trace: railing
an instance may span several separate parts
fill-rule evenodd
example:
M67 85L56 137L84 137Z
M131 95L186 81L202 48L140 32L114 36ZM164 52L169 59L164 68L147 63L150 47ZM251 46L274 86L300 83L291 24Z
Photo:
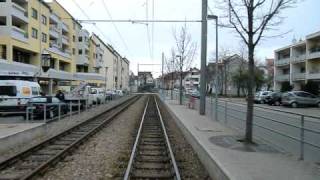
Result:
M111 101L116 100L120 98L120 96L107 96L107 95L101 100L98 101L100 102L94 101L90 106L87 99L84 104L79 100L72 102L67 103L63 105L62 103L50 103L50 106L48 104L44 103L31 103L28 105L24 105L24 111L1 111L0 114L4 115L4 119L6 115L14 115L21 116L25 117L25 122L28 123L32 123L37 122L37 123L42 120L43 123L49 123L58 120L60 120L67 117L72 118L74 115L89 111L91 109L93 109L101 105L107 104ZM35 112L36 106L42 106L42 110L40 114ZM52 113L55 113L53 114L49 114L53 111L49 109L54 105L57 107L57 111ZM68 109L64 109L62 108L67 108Z
M301 160L305 160L315 162L320 162L320 116L314 115L310 115L306 113L298 113L293 111L289 111L268 107L265 105L254 105L253 126L253 133L254 139L262 140L272 146L276 149L290 153L296 156ZM235 129L244 135L246 120L246 110L247 106L246 102L233 102L226 100L218 100L218 121L229 127ZM206 115L213 120L215 120L215 101L207 96ZM173 92L173 99L177 104L179 100L179 93L174 91ZM171 91L167 92L161 97L166 97L166 99L170 100ZM186 105L190 102L188 97L184 95L183 104ZM200 100L196 99L194 107L198 110Z
M308 73L308 79L320 79L320 71L316 71Z
M69 29L68 25L63 22L62 25L62 29L66 31L69 31Z
M288 65L290 62L290 58L289 57L287 58L282 58L275 61L275 65L279 66Z
M19 5L13 2L12 3L13 11L14 15L16 15L25 21L28 21L28 17L27 10Z
M27 32L15 26L12 26L12 33L11 33L13 38L15 38L22 41L27 41L28 39L28 34L26 33Z
M294 73L293 76L293 80L305 80L306 78L306 73Z
M289 76L291 75L288 74L284 74L286 75L276 75L275 78L276 81L289 81Z
M295 63L304 62L306 59L306 54L300 54L302 55L297 55L293 57L292 56L291 62Z

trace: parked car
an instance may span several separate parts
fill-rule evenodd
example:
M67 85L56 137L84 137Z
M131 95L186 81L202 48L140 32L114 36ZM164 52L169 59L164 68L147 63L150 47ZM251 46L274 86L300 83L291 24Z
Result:
M123 91L121 90L116 90L116 94L121 97L124 95Z
M65 114L69 112L69 108L68 104L62 101L55 97L47 96L41 96L37 97L34 97L29 99L27 106L28 108L32 109L33 116L36 117L44 118L44 112L46 112L46 118L54 118L54 117L59 115L59 106L61 107L60 112L61 114ZM29 118L30 116L32 114L29 114Z
M39 96L41 91L40 85L36 82L27 81L19 80L0 80L0 114L10 114L10 112L16 114L19 112L24 113L25 111L26 105L29 99L36 96Z
M103 102L105 97L105 93L103 88L91 88L91 94L93 94L94 103L97 104L101 104L101 102Z
M293 91L285 93L282 96L282 104L284 105L288 105L294 108L298 107L299 106L316 106L320 107L320 98L310 93L302 91Z
M278 106L281 105L282 101L282 93L280 92L273 92L269 94L268 94L265 99L265 102L270 105L274 105Z
M259 91L255 94L254 98L254 102L262 104L266 103L266 99L265 98L271 93L273 92L271 91Z
M191 96L195 98L200 98L200 92L197 90L195 90L191 92Z

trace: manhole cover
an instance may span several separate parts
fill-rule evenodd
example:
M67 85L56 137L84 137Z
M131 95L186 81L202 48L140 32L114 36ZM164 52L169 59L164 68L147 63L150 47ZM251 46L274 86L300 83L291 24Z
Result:
M221 147L236 150L247 152L265 152L274 153L278 152L276 149L268 145L260 143L253 144L249 144L244 142L240 142L243 137L237 136L233 136L229 135L227 136L214 136L210 138L209 139L210 142Z

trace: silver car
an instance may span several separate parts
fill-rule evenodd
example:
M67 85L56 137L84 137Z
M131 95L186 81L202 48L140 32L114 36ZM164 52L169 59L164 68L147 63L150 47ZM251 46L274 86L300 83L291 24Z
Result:
M266 103L266 97L271 93L273 92L271 91L259 91L255 94L254 98L254 102L262 104Z
M282 104L285 105L290 105L290 106L295 108L301 105L302 106L316 106L320 107L320 98L310 93L302 91L292 91L290 92L284 93L282 96Z

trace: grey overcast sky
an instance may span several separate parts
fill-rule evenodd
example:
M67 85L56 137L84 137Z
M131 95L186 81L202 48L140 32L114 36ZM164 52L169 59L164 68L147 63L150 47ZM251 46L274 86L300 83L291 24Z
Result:
M181 27L182 23L154 23L154 37L152 42L152 25L125 23L107 23L103 22L94 24L84 23L83 27L90 31L99 35L105 42L114 46L121 55L127 57L130 61L130 68L136 75L137 69L137 64L161 64L161 52L169 55L170 48L174 45L173 34L173 29ZM57 0L77 19L110 19L110 15L113 20L122 19L146 19L148 13L148 18L152 20L152 1L154 1L154 19L162 19L199 20L201 17L201 0ZM283 17L287 17L279 27L279 32L285 32L292 29L290 33L282 37L264 39L259 45L256 50L256 56L261 60L273 57L273 51L278 48L289 45L294 37L298 40L303 39L308 34L315 32L320 31L320 13L319 15L320 0L297 0L301 2L294 8L285 10L282 14ZM235 52L239 51L240 44L240 40L232 29L219 29L220 34L219 39L220 43L219 48L229 49ZM199 67L200 63L200 39L201 23L187 23L188 29L193 39L199 45L197 56L194 62L194 66ZM209 31L208 38L208 59L210 59L215 48L215 34L213 21L208 24ZM141 66L138 68L143 71L152 71L156 77L161 73L161 66ZM215 0L208 0L210 9L215 13ZM151 47L153 41L153 59L150 51ZM150 38L148 38L148 29Z

